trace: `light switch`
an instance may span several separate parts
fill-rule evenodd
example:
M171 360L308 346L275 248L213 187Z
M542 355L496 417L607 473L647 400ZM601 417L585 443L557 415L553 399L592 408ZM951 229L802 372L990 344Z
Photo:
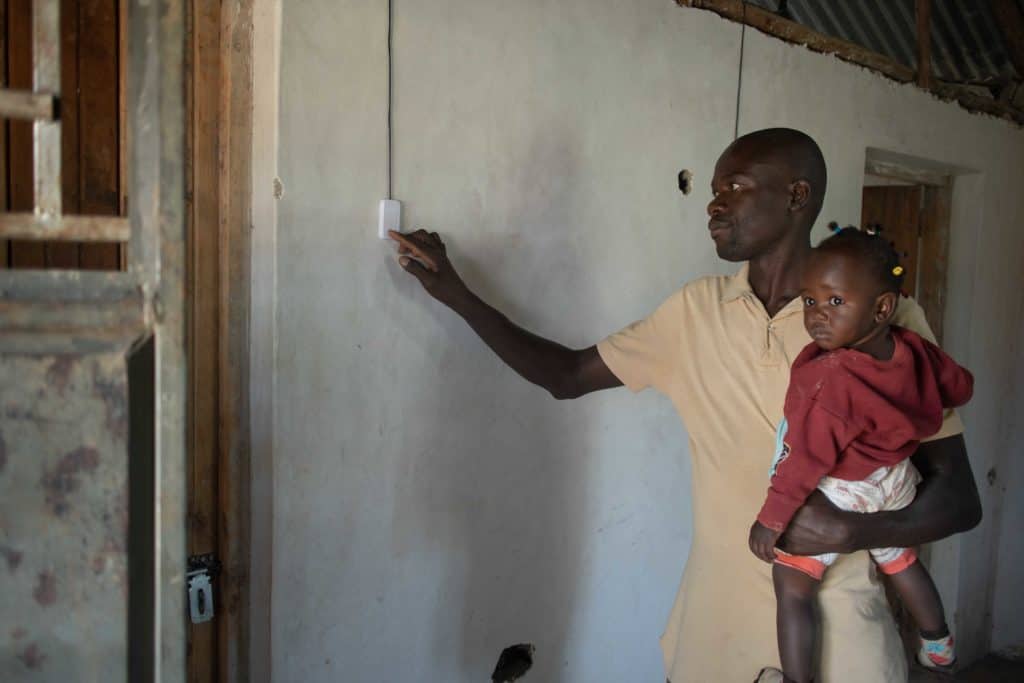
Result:
M401 201L390 199L382 199L379 204L378 238L383 239L389 239L388 231L392 230L397 232L401 232L400 226L401 222Z

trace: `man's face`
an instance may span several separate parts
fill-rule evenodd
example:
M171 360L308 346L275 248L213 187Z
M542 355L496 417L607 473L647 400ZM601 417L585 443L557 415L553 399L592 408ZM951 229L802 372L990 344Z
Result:
M760 153L749 144L733 143L722 155L717 162L712 183L713 198L708 207L709 221L708 226L719 257L728 261L745 261L768 252L791 227L791 190L785 169L767 155Z
M887 310L880 307L880 291L854 257L839 251L827 252L817 251L803 272L801 296L804 304L804 325L813 340L820 348L829 351L843 347L854 348L867 339L888 319Z

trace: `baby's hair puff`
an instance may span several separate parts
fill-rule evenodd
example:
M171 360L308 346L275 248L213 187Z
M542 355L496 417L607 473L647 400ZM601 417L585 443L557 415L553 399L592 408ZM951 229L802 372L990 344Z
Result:
M870 232L851 226L840 228L836 225L831 225L833 234L818 244L817 250L827 252L842 252L856 257L876 280L883 290L900 293L905 277L905 269L900 263L899 255L891 243L882 237L877 230Z

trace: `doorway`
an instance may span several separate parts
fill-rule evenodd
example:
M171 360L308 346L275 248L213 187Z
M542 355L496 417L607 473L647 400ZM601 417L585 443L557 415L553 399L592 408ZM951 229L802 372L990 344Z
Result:
M903 293L917 301L922 308L938 343L942 345L948 268L950 210L954 175L910 165L872 159L870 153L866 164L862 198L861 229L877 232L894 246L905 270ZM887 597L912 668L918 646L918 629L888 578L883 576ZM920 560L929 566L931 557L930 546L920 548Z

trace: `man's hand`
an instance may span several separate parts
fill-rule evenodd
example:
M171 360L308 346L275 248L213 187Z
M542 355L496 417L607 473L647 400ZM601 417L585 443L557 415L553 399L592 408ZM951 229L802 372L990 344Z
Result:
M917 495L910 505L899 510L863 514L839 510L819 491L814 491L793 518L779 542L780 549L795 555L814 555L831 552L848 553L865 549L887 547L914 547L971 529L980 522L982 513L979 497L961 434L921 444L912 460L924 479L917 487Z
M469 292L446 256L446 246L436 232L429 233L421 229L408 234L391 233L391 237L398 243L399 262L403 269L415 276L428 293L443 304L452 307Z
M851 541L851 530L847 521L859 521L851 516L862 514L844 511L837 507L819 490L815 490L797 511L777 545L785 552L796 555L815 555L829 552L848 553L855 551Z
M748 542L750 549L755 556L764 561L770 563L774 561L775 557L774 547L781 533L768 528L763 525L759 522L755 521L750 529Z

